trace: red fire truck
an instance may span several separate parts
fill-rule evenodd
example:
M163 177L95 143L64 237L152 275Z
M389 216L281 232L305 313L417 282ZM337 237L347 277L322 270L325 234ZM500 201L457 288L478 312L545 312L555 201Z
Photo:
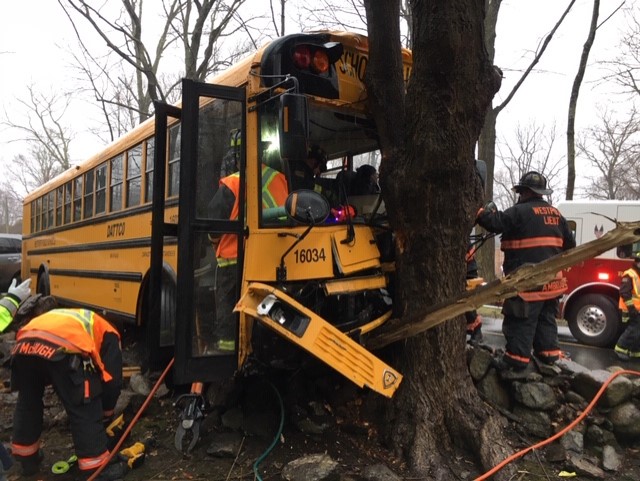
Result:
M623 259L622 249L618 248L610 250L594 258L582 262L564 270L564 274L567 279L569 288L561 300L560 317L566 319L573 336L581 343L594 346L607 347L613 345L624 327L618 307L619 287L622 274L631 264L628 253ZM573 230L577 245L594 240L615 227L615 221L640 221L640 201L620 201L616 200L598 201L582 201L561 201L557 206ZM636 243L632 248L635 253L640 246Z

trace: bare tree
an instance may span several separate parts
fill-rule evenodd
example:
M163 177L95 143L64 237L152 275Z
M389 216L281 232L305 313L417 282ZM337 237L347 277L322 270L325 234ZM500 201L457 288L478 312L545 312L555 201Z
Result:
M634 96L640 95L640 12L637 7L637 2L627 2L625 9L625 18L627 19L628 29L621 39L617 55L611 60L603 63L609 68L609 74L604 77L604 80L611 80L618 84L622 89L622 93Z
M56 169L60 171L68 169L71 164L69 146L73 138L73 134L63 121L71 100L70 95L58 94L43 94L36 91L33 85L27 85L28 98L24 99L15 99L19 107L13 109L11 114L5 110L1 125L18 133L12 142L26 142L32 155L39 158L46 158L47 167L43 170L51 171ZM17 113L21 107L24 111L24 121ZM28 155L22 154L28 162Z
M364 4L364 0L321 0L311 5L303 4L300 8L302 13L300 16L300 25L303 30L305 25L317 25L325 28L367 33L367 22ZM399 14L401 29L401 41L403 46L407 48L411 48L412 26L411 15L408 0L400 0Z
M11 184L8 180L1 184L0 191L0 231L7 233L20 233L21 231L22 207L20 199L15 196L12 191Z
M365 0L370 56L365 79L371 108L378 130L382 155L380 177L385 204L395 233L397 284L394 302L403 325L417 323L427 308L464 289L465 268L464 257L475 214L482 201L482 193L472 157L491 99L500 86L501 77L488 58L484 42L484 4L475 0L412 0L413 71L406 89L402 71L399 17L399 0ZM459 318L395 345L390 353L405 376L405 382L385 411L385 436L417 476L432 479L452 479L447 465L461 448L485 466L492 466L507 454L498 417L478 400L465 364L463 318ZM498 473L494 478L500 481L512 473Z
M578 97L580 89L586 69L590 51L595 40L596 32L598 27L598 18L599 14L600 0L594 0L593 5L591 22L587 38L584 44L578 68L571 91L568 111L567 132L567 163L568 169L566 195L567 200L573 199L575 183L575 121Z
M638 183L637 166L640 155L640 119L637 112L634 108L624 120L615 119L612 112L605 110L599 113L600 124L590 127L583 132L577 143L578 154L587 160L600 174L596 177L590 178L591 184L589 190L590 197L598 199L638 199Z
M487 184L485 190L485 201L492 200L494 195L493 182L495 175L496 122L499 114L509 103L539 62L554 36L556 32L562 24L575 3L575 0L570 0L562 14L550 31L536 48L533 59L501 103L494 107L490 105L478 143L478 157L487 163ZM502 0L485 0L486 15L484 20L485 36L485 42L490 61L493 62L495 57L495 50L496 28ZM494 278L495 252L495 244L492 237L486 244L484 248L478 251L477 258L480 270L483 276L490 280Z
M130 109L136 113L139 123L151 116L152 103L157 100L168 101L171 93L178 88L181 76L202 82L213 72L228 65L234 59L221 59L218 42L244 26L236 20L238 9L246 0L234 0L227 2L220 0L166 0L162 1L163 23L154 36L156 41L152 45L147 36L143 36L143 2L139 0L121 0L120 10L115 13L111 11L113 4L97 6L92 2L84 0L58 0L72 24L84 53L84 61L80 68L85 71L101 105L109 104ZM98 63L92 60L101 56L91 52L86 38L80 35L78 18L85 20L123 64L122 71L133 72L119 77L112 76L103 85L120 83L107 97L103 88L95 88L101 75L111 76L105 61ZM167 53L173 48L181 48L184 63L182 74L173 76L169 82L163 82L160 66ZM132 105L128 102L131 98L136 102Z
M549 187L555 191L549 197L551 204L560 199L561 184L560 175L565 165L564 158L555 158L552 153L557 137L555 125L547 129L533 123L525 126L518 125L515 132L515 139L512 144L504 140L498 149L498 157L502 166L496 173L494 180L495 187L494 192L494 200L503 209L512 206L517 200L517 195L511 188L517 183L524 173L531 171L538 171L547 177Z

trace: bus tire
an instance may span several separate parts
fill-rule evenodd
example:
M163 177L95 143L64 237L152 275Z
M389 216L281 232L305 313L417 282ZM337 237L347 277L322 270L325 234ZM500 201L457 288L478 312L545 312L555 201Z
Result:
M37 294L41 294L43 296L50 296L50 285L48 276L46 272L42 272L38 277L36 292Z
M582 344L599 347L612 347L617 340L621 331L621 319L617 307L610 297L600 294L586 294L575 301L568 310L566 318L572 335Z

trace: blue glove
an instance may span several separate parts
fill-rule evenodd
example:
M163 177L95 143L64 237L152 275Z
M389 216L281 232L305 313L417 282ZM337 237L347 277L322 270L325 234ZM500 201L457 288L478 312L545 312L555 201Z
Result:
M8 290L8 294L12 295L21 303L25 301L30 295L30 284L31 280L30 278L18 285L17 285L17 280L14 278Z

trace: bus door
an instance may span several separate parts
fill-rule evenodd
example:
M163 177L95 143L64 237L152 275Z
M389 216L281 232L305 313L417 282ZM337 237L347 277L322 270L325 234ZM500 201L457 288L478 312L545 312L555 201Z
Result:
M180 178L178 219L177 282L174 382L183 384L229 378L237 367L238 314L232 312L239 295L243 258L243 234L245 222L244 202L235 202L236 197L242 199L245 195L245 144L242 140L246 116L244 89L195 82L185 79L182 85Z

